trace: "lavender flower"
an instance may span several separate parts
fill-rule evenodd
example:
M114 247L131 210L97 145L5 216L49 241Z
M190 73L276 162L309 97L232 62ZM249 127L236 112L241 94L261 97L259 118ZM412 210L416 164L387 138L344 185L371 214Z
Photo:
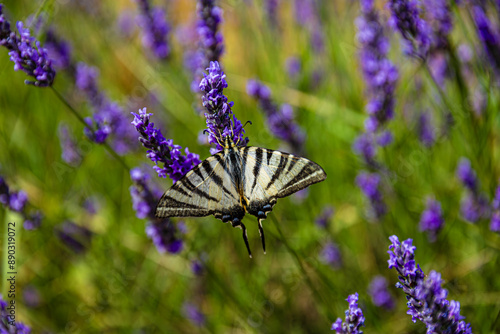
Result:
M38 290L38 289L31 285L29 285L24 287L23 292L23 300L26 306L31 308L35 308L39 307L41 303L41 299L42 299Z
M458 178L466 188L468 192L462 200L460 209L462 217L469 222L474 223L483 218L488 217L489 211L488 200L485 195L480 192L480 188L476 173L472 168L469 160L465 158L461 158L457 168L456 174Z
M216 6L214 0L198 0L197 6L198 20L197 28L202 48L201 49L205 59L203 66L206 67L211 62L218 62L224 50L223 39L222 33L219 30L219 26L222 21L222 10Z
M296 56L290 56L290 57L286 59L285 67L289 77L293 79L297 78L297 77L300 73L302 65L301 62L300 58Z
M374 173L361 172L356 178L356 183L358 186L369 200L371 206L371 210L370 214L377 220L381 218L386 213L387 209L385 204L383 200L382 194L380 190L380 177L378 174Z
M322 228L327 228L330 221L334 213L334 208L330 205L326 205L323 209L319 216L317 216L315 221L318 226Z
M195 325L200 327L204 325L205 321L205 316L200 312L199 308L194 305L190 303L184 303L183 308L183 312L184 316L188 319Z
M295 18L299 26L306 28L310 35L310 39L312 48L315 52L319 54L324 52L324 39L323 28L321 24L321 19L319 15L319 11L318 6L316 1L312 0L294 0L294 10Z
M434 50L445 49L449 47L448 35L451 31L453 27L452 16L450 8L446 0L424 0L425 9L428 16L430 20L430 24L432 29L431 43Z
M325 244L320 253L320 261L326 264L331 266L332 268L337 269L341 267L342 265L342 259L340 250L337 245L333 242L330 241Z
M15 63L14 70L21 70L36 80L33 81L25 80L25 84L31 84L40 87L52 86L56 73L48 56L47 52L35 38L31 36L28 28L24 28L23 22L18 21L16 26L19 32L19 35L11 31L10 22L3 16L3 5L0 3L0 44L8 49L10 58Z
M375 136L371 133L363 133L355 139L352 148L355 153L362 157L364 161L367 166L377 166L375 159L374 159L376 154L377 148L375 141Z
M69 132L68 126L64 124L60 124L58 133L59 135L62 153L61 154L62 159L67 163L72 166L78 166L82 160L82 156L79 152L76 141L73 137Z
M337 319L332 325L331 330L335 330L339 334L361 334L364 332L360 330L360 327L364 325L365 318L361 309L358 305L358 292L348 296L347 300L349 304L349 309L345 311L345 320L343 323L341 318L337 318Z
M69 248L73 251L78 254L82 254L89 248L93 234L90 230L85 227L81 226L69 221L67 221L62 224L56 227L55 232L56 236Z
M272 27L277 27L278 25L278 12L279 0L265 0L264 3L265 10L267 15L267 17Z
M398 29L405 41L405 53L425 59L429 50L431 40L430 33L430 28L426 21L420 17L421 13L417 0L390 0L388 5L391 11L391 17L389 23L392 27Z
M69 43L65 41L58 38L53 29L49 29L46 34L45 46L50 59L56 68L63 70L68 69L72 66L71 47Z
M464 317L460 315L460 304L454 300L450 301L446 300L448 292L441 287L442 282L440 274L432 270L426 279L419 265L415 264L414 254L416 247L412 245L412 240L408 239L400 243L398 237L394 235L389 238L392 244L389 247L389 251L390 259L388 260L389 268L395 268L398 272L400 282L396 283L396 287L401 288L407 296L408 314L412 316L412 321L420 320L427 326L427 333L472 333L470 325L463 321Z
M422 212L420 220L420 231L428 231L428 236L430 241L435 241L439 232L444 226L444 220L442 211L440 203L432 198L427 199L426 209Z
M362 15L356 19L356 23L358 30L357 38L361 45L360 59L363 75L367 83L368 93L370 99L366 107L369 117L365 124L365 129L369 132L374 132L376 131L394 117L394 91L398 76L397 68L391 63L387 56L389 45L389 41L384 35L384 29L380 21L378 13L375 9L372 0L367 0L362 2Z
M98 73L96 69L83 63L78 63L76 66L75 79L76 87L85 94L95 112L92 118L86 118L85 120L89 126L94 131L90 131L87 127L84 130L86 136L93 141L100 144L104 143L111 134L113 134L112 145L115 150L118 154L126 154L130 149L131 145L135 140L135 135L131 130L128 122L124 115L123 109L117 104L109 100L107 96L100 91L97 83Z
M13 211L17 212L21 214L24 220L24 224L23 225L26 230L31 230L37 228L41 223L42 216L40 212L31 213L27 208L28 200L27 194L23 190L17 191L11 191L9 187L4 178L0 176L0 204Z
M0 332L3 334L27 334L31 333L31 329L26 325L18 321L17 323L15 320L15 305L9 303L4 300L2 295L0 293ZM14 313L14 315L11 314Z
M170 28L165 18L166 14L162 8L158 7L151 7L150 0L136 0L139 8L140 14L138 18L139 25L141 26L143 35L143 39L142 39L144 47L152 51L153 54L159 59L166 59L170 53L170 48L168 44L168 35Z
M382 276L375 276L369 285L368 292L372 299L373 304L378 307L382 307L388 310L394 309L395 304L393 298L388 290L388 284L386 278Z
M495 72L498 74L500 73L500 35L489 20L483 10L480 6L473 6L473 15L478 32L479 37L482 43L489 60Z
M495 195L491 206L492 212L490 224L490 230L494 232L500 232L500 184L496 189Z
M153 242L160 253L168 252L174 254L180 252L183 247L183 242L179 237L178 228L168 219L160 219L155 216L155 210L158 199L161 193L155 191L149 183L150 175L143 173L139 168L135 168L130 171L131 178L134 184L130 188L131 198L132 196L133 207L136 212L136 216L141 219L149 219L146 228L146 233Z
M156 164L153 167L160 177L164 178L168 176L172 179L174 183L185 175L188 171L201 162L198 155L190 152L187 147L185 150L186 155L182 155L181 151L182 147L178 145L174 145L172 140L166 140L159 129L154 127L154 123L150 123L150 114L146 113L146 108L139 109L139 114L133 113L134 119L132 123L141 136L139 139L143 146L148 149L147 153L147 157ZM163 167L158 166L158 163L162 163Z
M434 144L435 140L435 130L432 124L431 114L428 112L422 112L419 116L417 123L417 127L418 135L420 142L426 147L430 147Z
M247 84L247 94L257 99L262 110L268 119L268 126L272 133L278 138L288 143L294 153L302 153L305 139L305 133L294 120L293 110L291 106L287 104L282 105L281 109L272 101L270 89L267 86L256 80L249 80Z
M209 75L204 74L204 78L200 82L199 87L202 92L202 102L207 111L205 114L208 133L208 143L215 144L217 150L222 149L225 137L230 137L238 146L246 146L248 142L248 138L244 138L245 132L241 123L234 115L232 111L233 102L228 102L227 98L223 93L224 88L228 87L226 80L226 76L220 67L219 62L210 62L210 66L207 70Z

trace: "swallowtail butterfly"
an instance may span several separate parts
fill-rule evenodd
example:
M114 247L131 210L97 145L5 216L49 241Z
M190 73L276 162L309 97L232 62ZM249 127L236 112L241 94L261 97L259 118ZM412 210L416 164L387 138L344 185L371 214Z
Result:
M225 140L224 150L211 156L196 166L164 193L159 202L156 209L157 218L176 217L198 217L212 215L226 223L230 221L233 227L240 227L243 232L243 238L250 256L251 252L248 242L246 228L242 221L246 213L256 216L263 247L265 253L265 241L262 221L272 209L278 198L286 197L310 185L326 179L326 173L319 165L307 159L291 154L258 147L239 147L227 136Z

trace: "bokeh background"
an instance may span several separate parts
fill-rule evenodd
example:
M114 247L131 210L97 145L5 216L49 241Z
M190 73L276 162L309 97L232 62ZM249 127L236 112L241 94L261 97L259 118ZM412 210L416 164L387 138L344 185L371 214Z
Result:
M386 127L393 133L393 143L377 150L378 167L368 166L352 149L356 138L363 133L369 96L361 68L355 20L361 14L359 1L310 1L314 16L302 22L294 1L223 0L216 4L223 9L221 28L225 50L219 62L227 75L228 87L223 92L234 103L233 112L244 124L250 145L290 151L290 146L270 132L267 117L246 90L248 79L259 79L269 87L276 105L289 104L293 109L295 121L306 134L301 154L321 165L328 175L327 180L293 196L280 200L264 224L267 240L267 254L263 255L255 217L245 217L253 259L249 259L239 230L212 217L172 220L181 227L182 251L176 254L159 252L145 231L146 219L137 219L130 194L131 179L122 162L131 167L143 166L160 189L167 190L173 181L158 178L139 140L118 161L103 146L90 142L83 133L84 127L52 89L25 85L26 74L14 70L6 49L0 50L0 174L13 190L26 191L30 209L42 211L44 217L38 229L24 230L21 216L0 206L2 226L2 294L6 297L6 226L11 220L17 223L17 319L30 326L33 332L74 333L109 332L140 333L314 333L327 332L337 317L344 317L347 295L357 292L366 320L365 333L425 333L425 325L411 322L404 293L393 285L398 281L396 270L387 268L389 235L413 239L417 260L425 274L434 269L442 274L449 298L461 302L461 313L476 334L500 332L499 235L490 230L490 216L485 216L473 224L462 218L460 208L466 192L455 172L462 156L470 160L485 197L493 201L500 174L498 141L500 132L498 75L488 61L471 14L472 3L450 3L454 26L449 36L457 54L460 47L471 56L458 60L467 88L465 97L453 75L437 83L433 65L404 54L398 31L387 27L385 32L391 46L388 57L400 72L395 91L395 117ZM198 139L206 124L201 114L200 94L191 90L193 75L185 65L186 55L197 48L196 1L153 1L165 10L170 27L171 56L165 60L156 59L141 43L141 29L135 20L139 9L134 1L4 0L4 15L13 22L39 15L42 19L36 37L43 42L49 27L70 44L73 60L96 67L101 91L121 106L125 116L132 123L132 113L145 106L164 136L206 159L210 147ZM356 184L356 176L367 169L381 174L380 190L388 212L376 220L367 199ZM92 108L67 71L59 70L53 88L83 117L92 115ZM428 195L440 201L445 223L434 242L418 226ZM394 306L391 310L374 304L368 289L375 276L385 277ZM72 165L62 158L61 125L73 137L79 159ZM429 146L419 140L419 117L424 112L430 115L436 136ZM499 8L487 1L483 3L494 25L499 23ZM384 0L375 2L384 26L391 15ZM456 120L451 125L446 115L450 108ZM316 223L323 214L326 226ZM84 229L68 228L70 222Z

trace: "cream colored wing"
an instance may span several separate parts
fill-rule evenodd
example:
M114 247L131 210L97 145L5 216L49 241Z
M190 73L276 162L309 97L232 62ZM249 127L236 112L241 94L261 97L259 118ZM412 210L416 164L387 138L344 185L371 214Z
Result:
M239 148L244 164L245 184L244 193L249 202L247 209L249 213L260 218L265 218L265 216L272 208L276 202L277 198L286 197L312 184L326 180L326 174L322 168L317 164L307 159L292 154L255 147Z
M217 218L225 221L231 221L235 218L242 219L246 211L240 203L239 196L229 174L228 173L222 153L218 153L208 158L195 167L179 180L168 190L164 194L157 205L156 212L156 216L160 218L171 217L187 217L206 216L212 214Z

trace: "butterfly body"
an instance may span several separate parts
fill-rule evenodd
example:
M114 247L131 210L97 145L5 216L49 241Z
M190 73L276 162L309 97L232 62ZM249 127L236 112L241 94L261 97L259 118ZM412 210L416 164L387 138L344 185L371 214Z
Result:
M326 179L326 174L320 166L310 160L287 153L256 147L237 147L227 136L224 150L213 155L196 166L167 190L158 203L156 210L156 216L160 218L171 217L192 217L213 215L224 222L231 222L232 226L242 228L244 241L251 257L245 227L241 221L246 213L256 216L258 220L259 230L265 252L264 235L261 222L273 208L279 198L287 196L308 186Z

